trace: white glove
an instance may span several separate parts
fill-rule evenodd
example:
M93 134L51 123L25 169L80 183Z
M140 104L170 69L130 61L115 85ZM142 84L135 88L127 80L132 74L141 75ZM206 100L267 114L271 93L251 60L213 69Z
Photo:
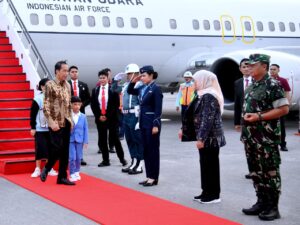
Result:
M136 130L140 129L139 122L137 122L137 124L135 126L135 130Z
M126 73L121 72L121 73L116 74L114 78L114 80L118 81L123 79L124 77L125 79Z

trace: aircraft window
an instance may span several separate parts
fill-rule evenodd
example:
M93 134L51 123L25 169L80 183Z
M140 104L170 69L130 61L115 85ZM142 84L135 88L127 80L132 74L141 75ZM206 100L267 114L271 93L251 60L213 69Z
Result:
M269 30L273 32L274 30L275 32L275 26L273 22L269 22L268 25L269 23Z
M68 24L68 19L66 15L60 15L59 17L60 25L65 26L69 25Z
M124 26L124 21L122 17L117 17L116 20L117 25L119 28L123 28Z
M193 21L193 29L195 30L199 30L200 26L199 21L195 19Z
M170 26L171 29L176 29L177 27L177 23L175 19L171 19L169 20Z
M39 23L39 18L37 14L33 13L31 14L30 15L30 21L32 25L38 25Z
M225 28L228 32L229 31L232 29L231 26L231 22L229 21L225 21Z
M130 19L131 23L131 27L133 28L137 28L138 26L138 22L137 18L133 17Z
M214 23L214 29L218 31L221 29L221 26L219 21L218 20L214 20L213 25Z
M52 26L54 24L53 17L51 14L46 14L45 17L45 21L46 25Z
M259 20L256 24L258 32L259 31L263 31L263 23L260 21Z
M73 20L75 26L81 26L82 24L81 17L78 15L74 15Z
M152 29L153 24L152 26L152 22L151 18L145 18L145 24L146 28L150 29L151 27Z
M247 31L251 31L251 23L249 21L245 21L244 24L245 30Z
M289 23L290 30L291 32L295 32L296 28L295 29L295 24L292 22Z
M279 30L282 32L286 31L285 30L285 24L283 22L279 22Z
M95 25L96 25L94 16L88 16L87 19L88 25L91 27L95 27Z
M104 27L110 27L110 18L106 16L103 16L102 19L102 23Z
M204 20L203 23L204 29L206 30L210 30L210 22L208 20Z

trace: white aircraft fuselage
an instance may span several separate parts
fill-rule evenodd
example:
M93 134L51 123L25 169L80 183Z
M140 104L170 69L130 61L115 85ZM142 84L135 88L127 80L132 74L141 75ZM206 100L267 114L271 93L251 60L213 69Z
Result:
M238 69L239 61L253 53L261 52L271 55L271 63L278 63L281 68L281 76L287 78L292 89L292 101L296 109L295 103L299 102L300 90L300 17L299 10L300 2L295 0L279 1L281 0L250 1L230 0L226 1L220 0L190 0L180 1L166 0L162 1L154 0L24 0L20 1L12 0L24 23L40 52L50 71L54 71L54 64L59 60L66 59L70 65L79 66L80 80L87 82L91 89L96 85L98 71L107 67L112 69L113 74L123 71L126 65L133 62L140 66L152 64L159 75L158 82L166 91L174 91L182 80L182 74L187 70L209 69L217 75L225 98L227 108L231 108L234 97L233 85L235 80L242 76Z

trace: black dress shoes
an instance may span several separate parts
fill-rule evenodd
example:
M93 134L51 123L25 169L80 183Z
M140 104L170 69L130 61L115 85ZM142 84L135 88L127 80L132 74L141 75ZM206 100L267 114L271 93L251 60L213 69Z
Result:
M153 182L149 181L148 181L142 185L145 187L153 186L158 184L158 180L154 179L156 180L151 181Z
M134 175L138 174L143 173L143 169L142 169L139 171L135 168L131 169L127 172L129 173L127 174Z
M143 185L147 183L148 181L149 180L144 180L146 181L139 182L139 185Z
M288 151L287 147L286 146L282 146L280 150L283 151Z
M128 164L126 160L124 159L119 161L121 162L121 164L123 165L121 166L126 166Z
M252 177L250 173L248 174L246 174L245 177L247 179L251 179Z
M75 185L75 183L70 181L66 178L60 178L62 179L57 179L57 184L70 185Z
M103 161L97 165L99 166L97 167L103 167L110 166L110 162Z
M114 148L110 148L109 151L109 153L116 153L115 149Z
M40 175L40 180L43 182L45 182L47 178L48 173L45 167L42 169L42 171Z
M83 160L85 159L81 159L81 164L82 166L86 166L88 164Z
M130 166L122 169L121 171L124 173L128 173L130 170L131 164Z

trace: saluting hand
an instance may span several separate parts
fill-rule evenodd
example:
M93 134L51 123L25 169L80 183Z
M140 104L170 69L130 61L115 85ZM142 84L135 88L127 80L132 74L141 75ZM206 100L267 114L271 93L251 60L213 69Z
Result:
M131 80L132 83L136 83L136 82L140 81L141 77L141 75L137 75L139 76L134 76Z

